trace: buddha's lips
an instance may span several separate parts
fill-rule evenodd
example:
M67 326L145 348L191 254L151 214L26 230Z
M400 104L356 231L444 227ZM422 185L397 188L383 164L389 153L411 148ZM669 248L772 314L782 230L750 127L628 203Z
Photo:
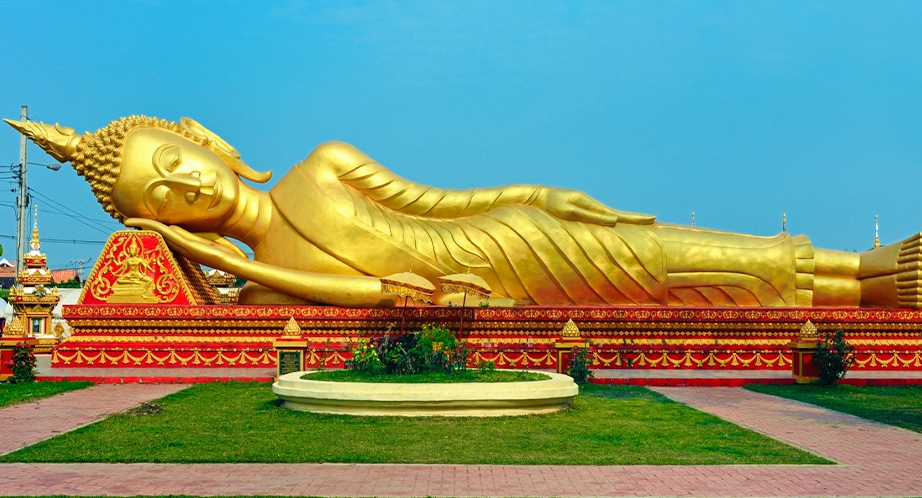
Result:
M208 210L216 206L220 200L222 196L222 188L220 182L216 179L212 187L212 199L209 205Z
M220 182L216 179L214 183L210 186L202 186L198 189L200 194L210 196L211 198L208 209L215 207L219 202L221 198L222 194L222 188Z

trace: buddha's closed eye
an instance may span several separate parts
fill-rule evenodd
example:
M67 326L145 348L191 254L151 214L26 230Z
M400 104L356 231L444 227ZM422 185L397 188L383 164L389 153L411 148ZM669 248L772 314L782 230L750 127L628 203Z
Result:
M156 149L152 158L152 163L155 169L164 177L175 171L178 168L182 161L180 149L176 144L165 144Z

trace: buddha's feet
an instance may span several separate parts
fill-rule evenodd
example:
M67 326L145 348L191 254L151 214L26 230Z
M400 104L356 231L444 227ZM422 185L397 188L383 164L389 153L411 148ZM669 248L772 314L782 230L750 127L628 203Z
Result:
M896 287L898 299L898 303L900 307L918 308L922 307L922 263L922 233L916 234L900 243L899 253L897 259Z
M860 254L860 268L858 276L861 296L860 306L922 308L922 233L918 233L900 242L871 250Z

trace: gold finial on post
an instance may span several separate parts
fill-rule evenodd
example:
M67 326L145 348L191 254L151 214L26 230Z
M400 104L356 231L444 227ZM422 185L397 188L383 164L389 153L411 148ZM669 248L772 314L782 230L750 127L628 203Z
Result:
M294 318L292 316L285 326L283 330L283 337L300 336L301 329Z
M875 231L874 248L879 248L880 246L879 236L878 215L875 215Z
M561 336L567 338L580 337L580 332L578 327L572 319L569 319L565 325L562 330Z
M27 335L25 327L21 317L17 315L4 327L2 334L5 337L24 337Z
M807 320L800 330L798 338L802 339L812 339L818 337L818 330L811 320Z

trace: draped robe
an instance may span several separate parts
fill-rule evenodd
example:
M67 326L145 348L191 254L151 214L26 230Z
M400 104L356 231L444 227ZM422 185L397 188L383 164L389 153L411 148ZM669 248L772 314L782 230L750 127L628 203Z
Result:
M381 277L411 269L434 282L440 276L468 271L484 278L497 296L512 298L522 304L559 305L743 305L771 306L810 305L812 298L812 247L806 237L783 234L773 237L756 237L658 224L604 226L560 219L534 204L542 187L528 185L452 191L417 184L399 177L346 143L323 144L277 183L269 193L279 213L301 237L357 274ZM265 262L314 272L310 262L297 258Z

